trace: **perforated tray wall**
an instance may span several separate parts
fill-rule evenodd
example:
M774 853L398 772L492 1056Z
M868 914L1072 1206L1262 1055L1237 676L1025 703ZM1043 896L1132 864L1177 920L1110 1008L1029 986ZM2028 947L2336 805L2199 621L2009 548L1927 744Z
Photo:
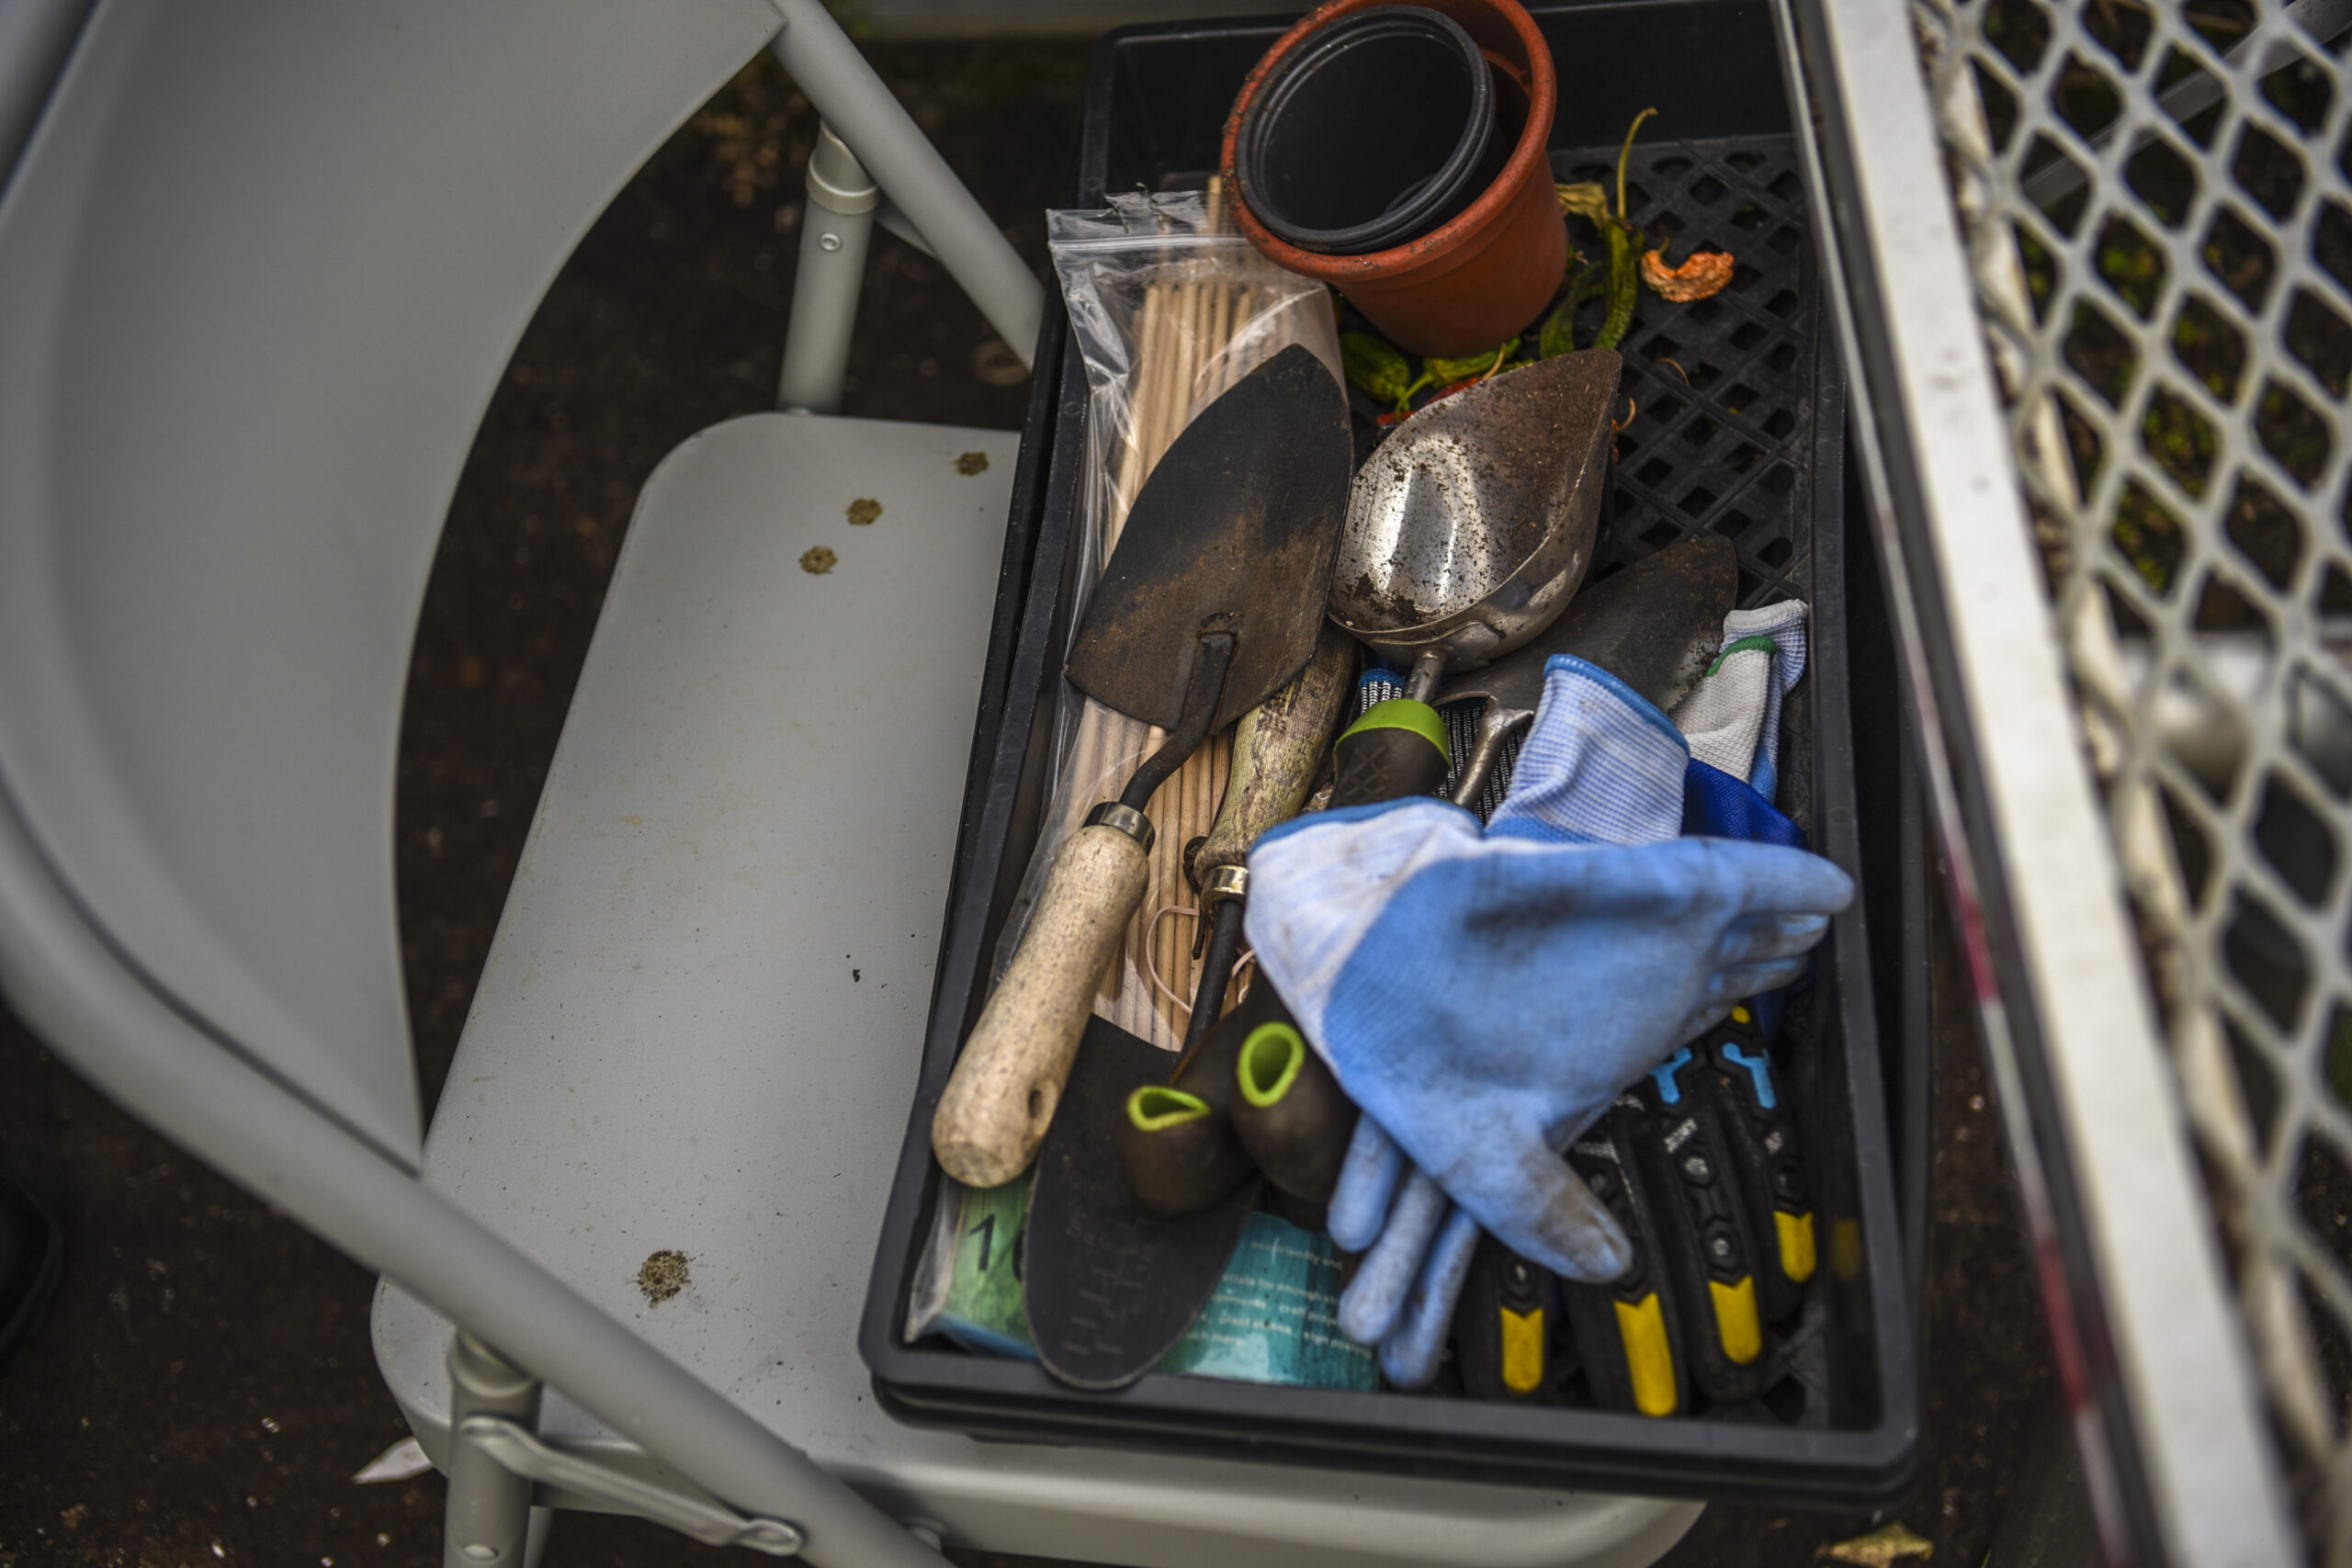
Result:
M1625 344L1626 389L1636 409L1619 440L1612 522L1598 565L1602 572L1705 531L1731 539L1739 552L1741 604L1809 596L1813 411L1817 311L1802 187L1790 139L1770 137L1636 144L1628 168L1628 206L1649 243L1678 263L1694 250L1728 251L1736 262L1731 285L1713 299L1679 306L1645 291ZM1614 148L1555 153L1555 170L1562 181L1596 180L1613 186ZM1583 308L1579 342L1597 329L1600 303Z
M1838 483L1837 472L1819 473L1815 404L1821 317L1796 148L1790 137L1637 141L1628 164L1626 202L1647 243L1678 264L1694 251L1724 251L1736 257L1732 283L1711 299L1675 305L1645 289L1624 343L1624 389L1634 409L1618 440L1608 520L1600 536L1593 580L1686 538L1711 532L1730 539L1738 552L1740 604L1815 598L1811 541L1818 483ZM1801 682L1786 716L1783 805L1810 831L1811 687ZM1555 151L1552 163L1560 181L1600 181L1614 201L1616 146ZM1576 341L1588 344L1599 329L1603 304L1595 299L1580 310Z

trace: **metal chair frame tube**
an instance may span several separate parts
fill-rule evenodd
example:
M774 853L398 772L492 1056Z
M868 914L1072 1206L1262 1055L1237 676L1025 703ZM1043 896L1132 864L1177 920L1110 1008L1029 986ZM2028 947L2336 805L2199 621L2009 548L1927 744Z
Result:
M779 408L831 414L839 411L865 265L881 194L852 152L827 123L820 121L818 141L808 163L806 206L779 384Z
M780 63L899 211L920 231L929 247L1024 366L1032 366L1045 302L1041 284L819 0L774 0L786 23L771 47Z
M529 1534L532 1486L528 1478L514 1473L478 1444L453 1439L448 1455L443 1568L514 1568L522 1562ZM459 1435L468 1417L486 1415L509 1418L527 1427L537 1427L542 1386L465 1329L453 1334L448 1357L452 1393L452 1431Z
M456 1415L492 1413L530 1426L540 1383L551 1384L701 1487L746 1514L788 1524L806 1538L805 1558L831 1567L937 1568L937 1553L796 1449L427 1186L413 1165L260 1058L173 991L90 908L31 829L24 807L0 780L0 987L31 1026L101 1090L145 1122L353 1257L406 1287L460 1325ZM811 99L880 172L956 276L1025 363L1034 351L1044 302L1039 284L817 0L776 0L780 56ZM530 1553L531 1483L460 1447L452 1473L452 1550L486 1548L493 1562ZM7 104L32 104L32 85L10 80ZM71 4L45 8L43 17L78 17ZM469 1349L492 1346L495 1355L476 1367ZM15 118L0 154L14 153Z

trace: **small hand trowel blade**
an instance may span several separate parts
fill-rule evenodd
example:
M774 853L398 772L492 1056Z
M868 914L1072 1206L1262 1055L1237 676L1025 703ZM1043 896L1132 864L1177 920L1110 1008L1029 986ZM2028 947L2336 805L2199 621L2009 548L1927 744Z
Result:
M1151 470L1088 604L1066 671L1076 686L1115 710L1167 729L1178 728L1198 638L1204 629L1230 629L1238 640L1210 732L1227 725L1295 675L1312 655L1348 502L1353 453L1345 397L1323 363L1302 345L1292 344L1241 379L1193 419Z
M1041 1361L1056 1379L1080 1388L1108 1391L1133 1382L1174 1348L1222 1278L1257 1201L1261 1181L1254 1175L1221 1203L1201 1213L1170 1220L1148 1209L1128 1187L1116 1149L1116 1126L1135 1089L1167 1082L1172 1056L1097 1017L1090 1020L1074 1066L1038 1156L1024 1233L1022 1276L1029 1326Z
M1555 654L1572 654L1608 671L1662 710L1668 709L1702 678L1720 642L1724 619L1735 606L1737 582L1736 551L1728 539L1704 535L1651 555L1582 590L1545 632L1505 659L1444 683L1434 699L1439 705L1476 698L1492 699L1510 710L1532 711L1543 697L1545 661Z

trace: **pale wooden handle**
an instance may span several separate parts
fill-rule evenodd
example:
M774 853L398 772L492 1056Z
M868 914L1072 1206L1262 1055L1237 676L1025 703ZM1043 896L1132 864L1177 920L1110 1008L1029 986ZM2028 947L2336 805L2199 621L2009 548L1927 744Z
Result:
M1266 830L1295 817L1304 805L1353 685L1356 651L1351 638L1326 621L1311 660L1292 681L1240 718L1234 744L1232 766L1222 807L1193 861L1194 875L1204 878L1214 867L1245 864L1251 845Z
M1111 826L1079 828L1059 850L1021 943L964 1048L933 1118L933 1145L945 1172L968 1186L990 1188L1010 1180L1029 1166L1050 1122L1091 1012L1093 992L1146 889L1149 863L1136 840Z

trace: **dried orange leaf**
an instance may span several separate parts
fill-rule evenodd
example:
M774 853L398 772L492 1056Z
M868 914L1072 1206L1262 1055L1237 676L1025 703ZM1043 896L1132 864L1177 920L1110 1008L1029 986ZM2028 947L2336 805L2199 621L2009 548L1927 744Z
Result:
M1730 254L1716 252L1695 252L1678 267L1668 267L1660 250L1651 250L1643 255L1640 265L1643 280L1653 291L1671 302L1689 302L1707 299L1721 291L1732 278L1735 263Z
M1826 1546L1818 1553L1819 1560L1867 1568L1889 1568L1904 1559L1928 1559L1932 1554L1932 1543L1914 1533L1898 1522L1860 1537Z

